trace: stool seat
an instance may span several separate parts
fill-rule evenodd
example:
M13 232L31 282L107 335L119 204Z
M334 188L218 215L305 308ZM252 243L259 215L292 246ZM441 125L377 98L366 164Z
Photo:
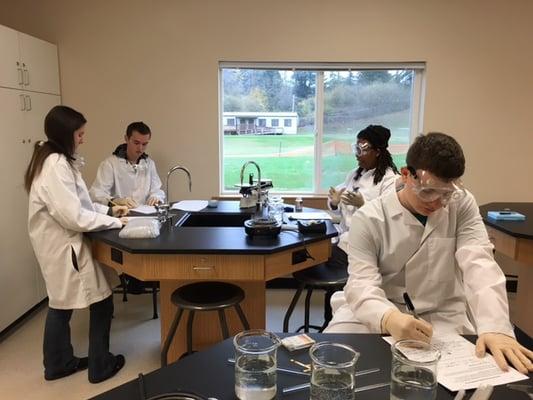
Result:
M183 286L175 290L171 296L171 302L175 305L184 309L199 311L209 311L227 308L239 303L244 299L244 291L239 287L232 284L221 282L198 282Z
M346 284L348 276L347 269L345 268L334 268L323 263L314 267L295 272L292 276L298 281L315 288L321 288L328 289L331 287L335 287Z
M171 303L176 306L176 313L163 346L161 353L161 365L166 367L168 352L182 316L185 310L188 310L187 333L187 354L192 354L193 350L192 345L192 333L194 316L196 312L212 311L216 311L219 317L221 332L224 339L229 338L229 332L225 315L224 310L231 307L234 308L245 330L251 329L249 324L240 306L245 296L244 292L240 287L230 283L220 282L205 281L188 284L180 287L173 292L171 296Z

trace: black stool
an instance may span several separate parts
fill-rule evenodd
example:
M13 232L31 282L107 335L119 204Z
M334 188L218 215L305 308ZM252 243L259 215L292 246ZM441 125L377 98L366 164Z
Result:
M335 291L342 290L347 281L348 275L346 268L331 267L326 264L320 264L314 267L299 271L294 273L293 276L300 284L293 298L285 315L283 323L283 332L288 332L289 320L300 297L303 290L307 289L305 301L304 324L295 331L297 332L303 329L307 333L310 328L316 329L321 333L332 318L331 311L330 301L331 296ZM323 326L309 325L310 303L311 296L314 289L322 289L326 291L325 298L325 320Z
M145 281L144 283L151 286L151 292L144 288L140 292L134 294L147 294L152 293L153 311L153 319L158 319L157 297L157 293L159 286L159 281ZM128 286L127 282L130 277L125 274L120 274L119 276L121 283L120 287L122 288L121 292L123 297L122 299L123 303L128 301L127 296L128 289L127 286Z
M244 298L244 291L239 287L230 283L205 281L189 284L176 289L171 296L171 302L177 307L177 311L165 341L161 355L161 365L166 367L168 351L178 327L181 318L184 310L189 310L187 326L187 354L192 354L192 330L194 315L196 311L218 311L222 335L225 340L229 337L229 332L224 311L225 309L233 306L237 313L245 330L249 330L250 326L239 304Z

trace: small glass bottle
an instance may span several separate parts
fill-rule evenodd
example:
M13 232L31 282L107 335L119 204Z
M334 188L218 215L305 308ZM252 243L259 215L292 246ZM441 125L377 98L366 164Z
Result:
M303 210L303 201L301 197L297 197L295 200L295 212L302 212Z

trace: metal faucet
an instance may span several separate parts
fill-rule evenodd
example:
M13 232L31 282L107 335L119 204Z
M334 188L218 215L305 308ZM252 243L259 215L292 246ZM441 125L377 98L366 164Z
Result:
M190 171L185 167L178 165L176 165L169 170L167 174L166 183L166 200L167 204L170 204L169 193L169 179L172 173L176 171L176 170L180 170L184 171L187 175L188 176L189 188L189 192L193 191L192 190L192 181Z
M261 171L259 166L256 162L252 161L248 161L242 166L240 174L240 183L242 188L244 177L244 172L247 166L251 164L255 166L257 170L258 174L257 189L257 199L256 210L259 214L260 213L262 212L261 191Z

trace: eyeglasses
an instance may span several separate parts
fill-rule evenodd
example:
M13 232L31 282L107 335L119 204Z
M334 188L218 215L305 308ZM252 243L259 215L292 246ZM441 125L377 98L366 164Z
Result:
M357 155L359 156L367 154L371 149L372 151L372 147L369 143L365 142L366 143L353 143L351 144L352 152Z
M416 170L412 167L407 167L416 183L412 188L413 192L424 202L432 202L440 199L441 203L445 205L450 202L459 200L466 195L466 191L461 180L457 179L447 182L439 181L424 170Z

